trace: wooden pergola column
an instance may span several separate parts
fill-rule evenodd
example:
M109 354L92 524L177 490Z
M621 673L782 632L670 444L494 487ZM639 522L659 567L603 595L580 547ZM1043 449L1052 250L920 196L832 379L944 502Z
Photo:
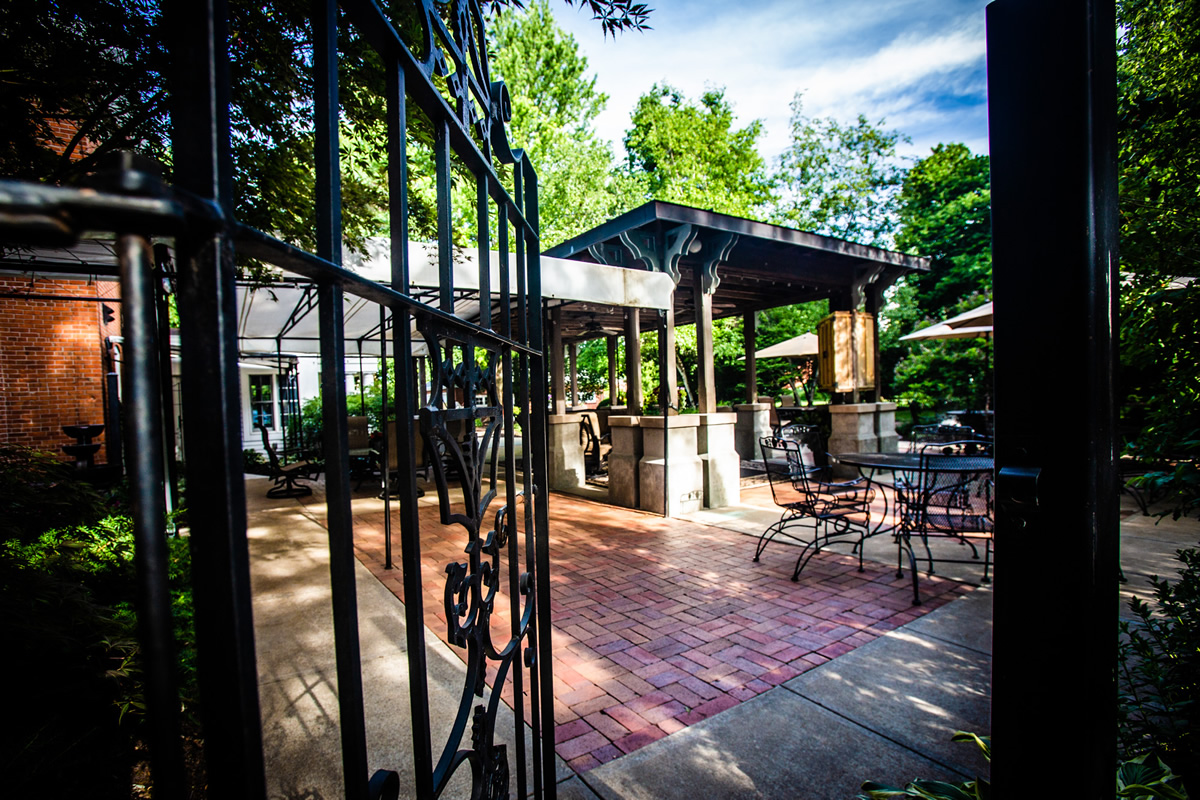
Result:
M611 405L618 405L617 398L617 373L616 369L617 361L617 346L618 336L614 335L607 335L606 340L608 372L609 401Z
M643 408L643 399L641 379L640 320L638 308L626 308L625 313L625 344L626 354L625 358L627 391L626 404L631 415L640 415Z
M572 342L567 346L568 352L569 371L570 381L570 407L574 408L579 405L579 401L577 363L577 342Z
M678 379L676 363L674 311L673 303L662 311L662 322L659 332L659 355L660 367L658 404L663 415L678 414L677 408L672 411L670 407L678 405Z
M755 355L756 349L756 341L757 321L755 312L750 312L744 315L743 324L743 344L745 356L745 400L748 404L757 402L758 395L756 361Z
M699 412L703 414L716 412L714 353L712 325L712 293L706 290L703 278L704 269L703 265L697 265L693 288L696 313L696 330L698 370L697 379L697 403Z
M561 306L555 306L550 313L550 329L551 333L550 352L551 397L553 414L561 415L566 413L564 349L561 331Z
M702 261L696 265L693 279L698 369L697 405L700 413L715 413L717 408L715 378L712 310L714 294L720 282L717 272L718 268L725 263L738 239L737 234L727 233L719 236L706 235L702 240Z

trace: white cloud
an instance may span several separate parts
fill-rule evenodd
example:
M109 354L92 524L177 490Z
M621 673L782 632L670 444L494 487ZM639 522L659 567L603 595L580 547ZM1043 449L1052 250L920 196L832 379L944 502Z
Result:
M986 90L981 77L984 58L983 0L931 3L914 0L829 0L685 3L657 2L651 20L654 30L603 39L597 23L561 4L552 6L561 24L576 36L610 101L596 128L619 148L636 100L656 82L668 82L693 98L712 86L723 86L742 124L761 118L766 130L759 149L770 159L787 145L791 98L802 90L806 115L852 120L861 112L873 121L886 117L888 124L914 137L913 152L924 153L937 141L964 141L976 151L986 151L986 113L979 102Z

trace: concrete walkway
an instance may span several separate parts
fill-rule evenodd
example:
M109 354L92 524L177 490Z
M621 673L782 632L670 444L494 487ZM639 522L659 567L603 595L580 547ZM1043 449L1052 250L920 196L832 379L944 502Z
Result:
M577 775L559 759L560 798L852 798L864 779L902 784L913 777L964 779L988 771L973 745L949 742L954 730L990 731L991 590L978 588L921 617L719 713ZM255 617L269 797L314 800L343 796L329 592L327 539L319 504L263 498L267 483L250 477L247 482ZM358 592L371 769L399 770L403 787L412 786L403 605L359 563ZM1194 520L1160 523L1133 513L1124 522L1123 557L1130 591L1143 586L1145 573L1173 574L1173 551L1200 540L1200 525ZM461 693L464 671L461 659L427 628L435 748L446 736ZM687 522L751 534L770 508L751 499L744 507ZM463 774L444 797L468 796ZM894 547L867 554L894 565ZM512 717L503 706L501 725L512 739ZM355 516L374 499L355 499Z

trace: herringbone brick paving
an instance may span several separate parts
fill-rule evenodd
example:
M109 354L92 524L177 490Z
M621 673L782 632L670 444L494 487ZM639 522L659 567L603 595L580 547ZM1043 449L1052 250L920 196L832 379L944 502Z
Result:
M888 566L868 561L860 574L856 557L824 551L810 561L797 584L790 580L797 552L793 547L772 543L757 564L751 561L756 540L723 528L672 520L555 493L549 507L553 616L554 688L557 752L576 772L583 772L734 706L935 609L970 588L954 581L922 577L922 606L911 606L911 584ZM465 534L460 526L441 526L436 504L428 497L420 506L425 625L447 639L443 593L446 563L464 560ZM355 509L355 541L358 558L402 601L398 523L393 530L395 570L384 570L382 502L376 514ZM501 592L491 624L497 642L509 639L508 597ZM769 488L744 490L744 501L770 506ZM511 680L501 694L512 707Z

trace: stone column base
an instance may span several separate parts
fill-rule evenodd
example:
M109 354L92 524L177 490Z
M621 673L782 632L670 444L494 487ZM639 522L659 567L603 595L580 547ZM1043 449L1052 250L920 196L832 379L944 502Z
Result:
M827 445L828 453L851 453L880 452L879 439L876 433L876 404L872 403L830 405L832 432ZM833 471L834 477L852 477L858 474L857 468L836 464Z
M737 416L730 413L700 414L697 444L698 454L703 466L704 507L709 508L719 508L740 503L740 457L734 446L734 438Z
M612 448L608 457L609 497L610 503L629 508L637 508L639 501L639 465L643 455L643 439L638 416L610 415L608 422L610 427Z
M737 416L735 435L735 448L742 461L758 461L762 459L761 449L759 443L761 438L772 434L770 426L770 405L765 403L736 404L733 408Z
M639 508L671 517L697 511L703 506L703 465L697 454L697 429L699 425L699 415L667 416L668 426L664 429L664 418L660 416L642 416L639 423L643 434L644 455L639 466ZM664 431L671 437L664 460ZM664 508L664 494L668 495Z
M878 447L880 452L897 452L899 437L895 428L895 412L897 407L895 403L876 403L875 430L878 440Z
M548 485L551 490L574 490L586 485L586 475L583 451L583 446L580 441L580 418L576 415L549 415L548 420Z

